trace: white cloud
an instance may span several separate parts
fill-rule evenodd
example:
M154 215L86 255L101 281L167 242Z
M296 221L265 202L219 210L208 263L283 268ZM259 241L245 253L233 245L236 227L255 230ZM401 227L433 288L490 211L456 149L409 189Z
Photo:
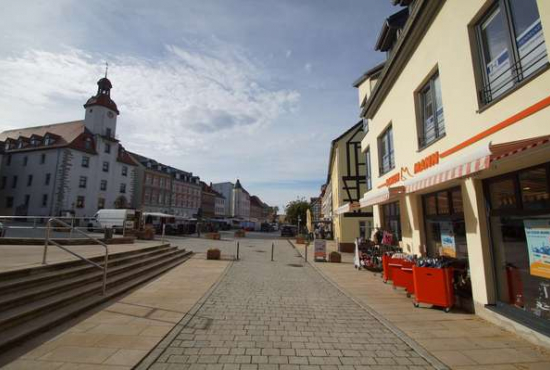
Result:
M312 72L312 64L310 63L306 63L304 66L304 68L306 72L307 74L308 72L308 74Z
M249 135L272 124L280 115L290 110L299 100L299 95L296 91L272 90L262 86L263 73L243 52L215 40L212 49L204 45L192 45L188 48L168 45L163 56L157 59L148 59L117 55L95 55L76 49L67 49L61 53L32 50L17 56L0 59L0 84L3 88L0 92L0 105L4 108L0 114L0 129L33 124L58 122L65 119L54 106L73 111L96 91L93 82L103 74L105 60L109 61L109 77L114 85L112 96L121 111L119 133L136 148L148 148L153 146L171 154L180 153L183 149L190 152L203 149L206 143L217 137L228 135ZM36 122L39 111L50 111L52 121ZM77 119L83 116L82 110L79 115L70 119Z

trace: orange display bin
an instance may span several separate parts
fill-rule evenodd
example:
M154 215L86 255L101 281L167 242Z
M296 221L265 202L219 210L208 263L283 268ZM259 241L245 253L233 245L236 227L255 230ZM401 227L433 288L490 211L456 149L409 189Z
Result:
M392 280L393 280L393 276L394 272L395 271L401 268L403 260L399 258L392 258L391 256L384 254L382 258L383 268L383 281L386 282Z
M434 268L413 266L413 276L415 296L414 303L415 307L418 307L420 303L424 303L444 308L448 313L454 304L453 271L453 267L443 268Z
M394 287L401 287L406 289L408 297L409 295L414 294L415 290L413 278L413 267L415 263L410 261L404 260L400 260L401 268L396 268L393 272L393 283Z

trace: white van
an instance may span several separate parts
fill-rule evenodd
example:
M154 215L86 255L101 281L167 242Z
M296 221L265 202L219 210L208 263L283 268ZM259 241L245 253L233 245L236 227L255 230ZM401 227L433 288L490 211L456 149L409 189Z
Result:
M109 228L120 229L126 228L127 229L134 229L135 210L131 209L100 209L94 216L95 221L101 229Z

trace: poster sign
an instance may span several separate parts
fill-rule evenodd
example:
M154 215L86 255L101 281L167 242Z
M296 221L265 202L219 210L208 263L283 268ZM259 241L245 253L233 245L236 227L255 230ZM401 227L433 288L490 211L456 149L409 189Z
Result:
M314 242L314 258L316 261L319 260L326 261L326 240L322 240L316 239Z
M550 279L550 219L541 219L539 220L524 220L525 231L529 255L530 273L532 275Z
M454 232L452 222L440 222L441 240L442 251L442 255L450 257L456 257L456 245Z

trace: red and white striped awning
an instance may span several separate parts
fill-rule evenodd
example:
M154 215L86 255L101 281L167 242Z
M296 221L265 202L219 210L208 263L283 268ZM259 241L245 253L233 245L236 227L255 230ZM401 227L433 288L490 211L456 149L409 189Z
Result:
M359 202L353 202L345 204L344 205L337 208L335 213L338 215L354 211L360 209L361 207Z
M536 148L540 148L544 146L549 146L550 140L550 135L546 135L548 136L544 136L527 139L505 143L497 144L490 144L491 156L491 162L503 159L518 154L520 154L528 150Z
M396 187L389 187L391 188L386 187L378 190L373 190L367 193L366 192L364 197L360 199L360 207L363 208L367 207L384 202L388 200L392 197L404 193L405 189L403 186L398 186Z
M488 168L490 164L491 157L491 153L488 146L483 146L482 148L449 160L438 166L425 171L417 176L408 180L404 181L407 193L415 192L433 186L455 179L468 176Z

